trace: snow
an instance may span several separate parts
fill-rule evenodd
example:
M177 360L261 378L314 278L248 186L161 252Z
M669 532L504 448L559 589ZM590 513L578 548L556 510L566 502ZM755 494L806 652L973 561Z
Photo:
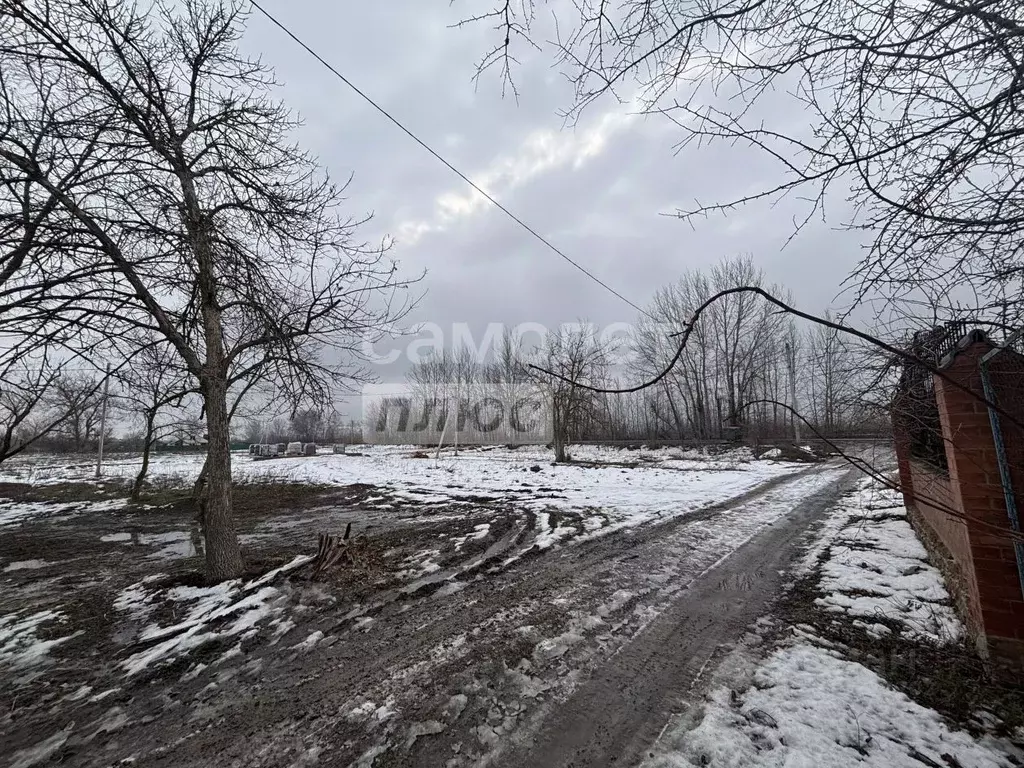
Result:
M60 624L66 622L66 616L59 611L43 610L33 613L22 611L0 616L0 662L16 668L34 667L44 661L50 649L80 634L79 632L49 640L42 640L37 634L42 625L54 623Z
M573 645L583 642L584 636L575 632L570 630L552 638L546 638L537 644L533 653L535 658L541 660L546 660L560 657L566 653Z
M867 668L842 656L842 648L816 636L811 626L791 627L788 637L765 657L742 645L722 663L724 684L717 684L705 698L667 726L643 768L762 766L766 768L844 768L849 765L918 768L923 765L957 765L966 768L1008 768L1019 763L1012 744L988 736L977 739L948 725L937 712L915 702ZM964 630L948 605L949 599L939 572L927 563L924 549L907 522L899 496L866 479L832 511L799 571L816 575L824 598L818 601L822 610L855 615L854 624L879 637L893 632L890 626L872 620L882 616L910 637L931 642L949 642L961 637ZM858 594L870 590L870 599Z
M23 570L34 570L44 568L54 564L44 560L34 559L29 560L10 562L3 570L5 572L11 572Z
M157 552L153 553L152 558L169 558L193 556L196 552L191 535L185 531L170 531L152 534L140 534L137 541L143 545L157 545L161 547Z
M605 511L609 520L585 514L584 528L606 532L668 516L681 515L727 497L748 491L767 480L803 469L805 465L774 461L755 461L749 449L739 448L717 454L671 448L630 450L598 446L571 446L571 452L577 463L552 465L550 451L536 445L517 449L462 450L457 457L446 453L441 460L412 458L413 446L359 446L360 455L325 454L309 457L254 460L246 452L232 455L233 475L240 482L288 482L330 486L363 483L374 484L392 495L424 503L448 503L469 488L473 494L510 498L535 511L550 509ZM54 457L36 456L30 460L5 462L0 481L29 481L40 485L63 482L92 482L93 464L69 464ZM198 454L158 454L151 458L150 473L154 482L189 485L202 467L204 455ZM57 505L0 503L0 526L53 512ZM107 477L128 478L135 476L141 459L112 457L104 466ZM187 534L183 532L173 542L169 540L160 555L188 554ZM74 513L124 506L125 499L74 505ZM612 464L598 469L585 465L590 462ZM544 540L554 544L561 532Z
M309 651L324 638L324 633L318 630L309 634L306 639L296 645L294 649L301 651Z
M67 726L30 748L20 750L13 755L13 760L10 764L10 768L26 768L46 761L67 742L74 728L74 721Z
M483 523L475 526L472 533L454 538L454 548L459 551L467 541L483 539L487 537L490 531L490 523Z
M63 516L87 514L91 512L108 511L124 508L127 503L127 499L120 498L94 501L56 502L32 502L16 501L9 499L0 499L0 527L17 525L26 521L42 517L51 517L56 514ZM0 475L0 483L5 477Z
M137 641L147 647L120 663L128 677L135 676L152 665L169 661L209 642L239 636L243 637L263 623L276 624L280 639L281 617L287 600L281 590L268 584L278 575L310 561L310 556L299 556L289 563L247 583L235 579L207 587L179 586L161 590L148 588L144 583L133 584L122 592L115 602L115 608L145 616L153 611L158 600L172 601L185 606L184 619L171 626L148 625L140 633Z
M120 687L110 688L88 698L90 703L95 703L103 700L120 691Z
M405 567L395 573L396 578L405 581L412 581L440 571L440 565L433 560L440 554L440 550L431 549L416 553L405 558L402 562Z
M555 526L550 523L550 514L546 512L540 512L537 516L537 535L535 543L536 548L541 550L549 548L560 540L569 536L576 532L575 528L566 526Z
M23 521L48 514L54 510L54 505L40 502L17 502L7 499L0 499L0 526L14 525Z
M941 765L948 764L974 768L1008 768L1013 765L1006 753L993 744L977 742L969 734L949 728L935 711L918 705L862 665L837 657L834 652L801 643L777 650L754 671L748 688L736 696L727 686L715 690L704 705L703 714L697 727L672 730L660 743L655 757L641 764L646 768L704 765L721 767L760 766L767 768L844 768L851 765L882 768L920 768L924 764ZM943 760L949 754L956 762ZM926 764L918 755L933 761Z
M908 522L900 494L875 487L868 479L831 514L841 522L830 531L830 555L820 566L820 590L826 594L815 602L827 610L863 618L869 625L881 618L899 621L907 634L943 643L955 642L963 636L964 628L954 611L940 572L927 562L927 553ZM873 634L881 634L875 627Z
M246 454L233 454L233 474L237 481L254 483L295 482L342 487L354 483L378 485L377 503L393 497L471 505L464 497L470 494L509 503L536 516L535 535L510 552L510 562L533 548L543 549L660 519L683 515L751 490L771 479L802 471L806 465L755 460L745 447L714 455L677 449L631 450L590 446L573 446L574 464L552 465L550 452L539 446L516 449L463 450L458 457L447 455L441 460L411 458L413 448L401 446L369 446L360 448L361 456L325 454L312 457L255 461ZM161 587L150 578L128 586L114 599L114 609L129 616L138 630L128 656L116 662L128 677L178 658L209 642L243 639L263 628L280 639L287 630L287 596L270 582L279 574L309 561L302 557L248 584L235 580L212 587ZM68 482L92 482L93 465L35 456L30 460L5 462L0 479L27 480L38 485ZM0 527L59 514L82 515L125 508L125 498L90 502L17 502L0 499ZM151 559L179 558L193 553L190 530L129 533L116 527L96 530L97 539L108 544L134 543L151 547ZM165 454L152 457L150 472L155 483L189 485L202 466L203 454ZM425 550L405 563L406 590L452 579L439 565L440 550ZM750 513L750 533L791 507L771 505L769 496ZM22 615L8 622L17 627L18 643L43 654L49 646L36 640L32 622L21 629ZM104 467L109 477L134 477L139 459L114 457ZM483 521L454 539L457 548L491 536L491 524ZM586 626L581 625L559 641L567 648ZM154 616L177 616L172 626L160 626ZM491 547L465 568L472 568L493 555ZM13 630L0 622L0 643ZM26 564L9 564L5 571L31 567ZM502 540L519 535L521 527L504 534ZM157 611L167 602L174 604L175 611ZM445 590L460 590L461 584L450 584Z

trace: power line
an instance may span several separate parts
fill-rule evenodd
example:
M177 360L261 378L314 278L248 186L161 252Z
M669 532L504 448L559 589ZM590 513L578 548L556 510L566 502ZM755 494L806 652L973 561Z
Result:
M651 317L649 313L609 285L562 251L502 204L426 143L329 63L274 16L267 11L255 0L249 0L252 5L308 53L316 59L353 91L452 172L550 250L611 293L642 314Z

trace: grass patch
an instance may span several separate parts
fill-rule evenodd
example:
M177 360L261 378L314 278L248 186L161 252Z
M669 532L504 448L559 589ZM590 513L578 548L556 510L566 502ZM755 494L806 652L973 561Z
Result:
M232 504L235 515L240 517L257 515L282 509L298 509L321 505L327 501L327 497L339 489L332 486L269 481L257 483L234 483L232 490ZM179 511L190 514L194 512L195 506L193 501L191 485L163 483L152 485L147 484L133 507L158 507L164 510Z
M290 483L269 482L252 484L233 484L233 509L237 516L257 515L282 509L299 509L322 505L329 494L336 489L330 486Z

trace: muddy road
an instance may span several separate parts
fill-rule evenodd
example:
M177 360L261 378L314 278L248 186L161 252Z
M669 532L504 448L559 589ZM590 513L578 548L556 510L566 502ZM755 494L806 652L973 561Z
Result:
M313 766L628 765L639 759L720 646L737 640L745 627L769 609L804 534L853 477L844 465L829 462L771 480L753 490L693 513L619 530L592 531L560 546L543 546L528 521L508 509L461 521L466 533L453 556L399 586L309 582L299 569L276 578L280 615L274 626L252 620L238 643L200 634L187 621L168 630L195 641L194 649L169 662L125 676L124 655L158 648L168 635L139 636L82 664L77 677L32 680L32 686L51 686L31 702L15 703L4 725L4 750L20 768L58 758L63 765L228 766ZM492 535L474 548L474 539L485 527ZM398 548L403 530L387 531ZM244 622L226 611L224 621Z

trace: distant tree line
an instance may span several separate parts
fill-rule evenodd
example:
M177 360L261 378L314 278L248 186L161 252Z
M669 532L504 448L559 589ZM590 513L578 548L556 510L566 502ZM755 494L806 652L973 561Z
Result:
M817 325L801 325L761 298L750 294L731 295L712 304L695 326L684 351L669 373L654 387L630 394L596 394L580 385L612 388L655 375L668 367L678 348L678 335L688 324L695 308L723 289L738 286L757 286L785 299L789 294L782 286L765 284L764 277L749 258L726 259L706 272L694 271L658 291L636 326L632 337L612 343L603 340L596 328L583 321L551 331L541 345L524 349L509 332L503 336L490 360L479 360L470 348L447 349L413 366L407 377L408 391L423 400L449 402L478 388L502 383L517 387L529 386L548 404L552 443L557 458L565 458L565 446L573 441L614 440L705 440L791 437L795 434L793 408L818 432L828 437L874 434L888 430L885 398L878 395L879 372L886 365L873 350L856 345L837 331Z

